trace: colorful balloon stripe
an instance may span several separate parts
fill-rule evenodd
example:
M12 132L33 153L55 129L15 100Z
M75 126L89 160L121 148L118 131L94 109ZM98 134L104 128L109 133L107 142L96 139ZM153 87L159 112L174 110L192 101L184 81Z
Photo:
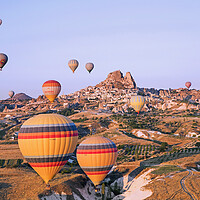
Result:
M67 161L68 160L70 156L68 155L66 155L62 157L54 157L46 158L48 157L42 158L38 157L40 158L29 158L25 156L26 161L30 163L45 163L50 162L48 163L53 162Z
M89 150L96 149L94 150L99 149L105 149L116 148L115 144L113 143L111 144L98 144L92 145L94 144L88 145L81 145L79 148L79 150Z
M60 162L48 163L28 163L33 167L52 167L63 166L68 162L66 161L62 161L64 162Z
M87 175L95 175L106 174L107 176L107 173L111 170L106 170L108 171L103 171L97 172L99 171L93 172L86 172Z
M22 126L19 133L31 133L46 132L53 132L68 131L73 131L77 130L76 126L74 125L69 126L66 124L64 125L60 124L59 126L49 127L48 126L44 127L39 127L41 126L35 127L24 127Z
M51 134L47 132L45 136L45 133L39 134L35 133L31 133L34 135L30 135L30 133L24 133L18 134L18 139L36 139L51 138L56 138L71 137L77 137L78 135L78 131L71 133L60 133L56 134L56 133Z
M101 171L110 171L112 169L112 165L104 167L91 167L93 168L89 167L82 167L83 170L87 172Z
M84 150L86 151L82 150L77 150L77 154L95 154L108 153L112 153L117 152L117 149L105 150L101 149L103 150L97 150L99 151L95 150L91 151L90 149L90 151Z

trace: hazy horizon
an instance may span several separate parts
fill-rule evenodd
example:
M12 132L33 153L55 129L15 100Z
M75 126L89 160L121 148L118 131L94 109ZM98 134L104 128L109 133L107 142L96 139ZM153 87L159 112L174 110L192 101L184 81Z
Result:
M86 87L90 85L93 86L104 80L110 72L120 69L125 76L126 71L131 73L138 87L163 89L174 88L182 88L187 80L192 82L191 88L200 89L199 73L200 69L199 65L200 59L199 55L200 49L200 21L199 16L200 2L196 0L192 1L180 0L142 2L129 0L125 1L75 1L71 2L62 0L58 2L54 1L30 1L20 0L18 1L1 1L2 8L0 15L2 22L0 29L0 53L6 53L9 59L8 62L0 73L1 86L0 95L0 99L4 99L8 98L8 93L11 89L17 93L23 92L35 98L42 94L42 85L45 81L53 79L59 81L62 86L61 94L68 94ZM79 67L73 75L68 66L68 61L74 58L79 61ZM89 74L85 69L86 62L93 62L96 68Z

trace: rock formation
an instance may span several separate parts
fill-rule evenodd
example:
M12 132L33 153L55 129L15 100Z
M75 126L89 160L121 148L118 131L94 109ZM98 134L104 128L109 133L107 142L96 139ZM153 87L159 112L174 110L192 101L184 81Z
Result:
M122 89L131 88L136 89L136 84L130 72L127 72L125 76L123 78L123 75L121 71L119 70L112 72L108 74L108 76L105 80L100 83L96 85L96 87L100 87L104 86L107 89L115 88Z
M31 100L32 98L24 93L20 93L16 94L13 98L15 100L22 100L20 101L27 100Z

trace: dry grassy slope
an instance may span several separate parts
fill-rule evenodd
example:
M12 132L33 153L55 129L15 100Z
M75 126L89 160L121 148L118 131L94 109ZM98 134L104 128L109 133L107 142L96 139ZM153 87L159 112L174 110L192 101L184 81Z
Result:
M148 137L147 139L153 138L151 139L156 140L163 142L167 142L170 145L176 145L177 147L181 147L188 143L189 143L195 140L199 140L198 139L190 138L180 138L172 136L167 134L163 134L159 135L160 134L154 134L154 137ZM133 128L132 132L135 131L133 134L137 136L137 132L136 131L144 132L143 133L147 136L151 134L147 133L148 131L149 130L134 129ZM153 141L152 142L153 144Z
M185 185L190 192L198 199L200 199L200 173L198 172L193 172L193 176L188 177L185 182Z
M163 125L163 122L168 123L172 123L177 122L181 123L181 125L174 134L181 134L179 133L183 132L185 136L188 132L192 132L194 131L195 133L195 130L200 131L200 118L196 117L174 117L176 118L168 117L163 118L165 119L160 119L160 121L159 125L156 126L161 129L164 132L171 132L171 130L175 127L166 127L164 123ZM192 129L194 121L195 122L198 124L195 129L193 127Z
M164 199L188 200L192 199L185 193L181 187L180 182L181 179L189 173L186 171L176 173L174 173L174 172L169 175L171 176L167 176L170 174L154 177L156 176L151 176L155 178L155 179L151 180L153 181L144 188L148 189L151 189L153 193L147 200ZM198 199L200 199L200 183L199 185L200 179L200 172L193 172L192 176L187 178L185 182L185 184L189 191ZM164 165L177 165L181 167L184 169L186 164L198 162L200 159L200 154L198 154L192 156L166 162L161 164L161 166Z
M23 159L23 157L20 151L18 144L1 144L0 142L0 159Z
M196 154L198 155L193 155L189 157L186 157L170 161L164 163L164 164L171 165L178 165L182 167L184 167L186 164L191 163L199 162L200 160L200 154Z
M34 200L38 199L38 194L42 193L45 189L46 185L40 176L32 170L28 169L12 168L13 169L3 168L1 169L0 170L0 199L6 199L6 195L7 195L7 199L15 200L16 199L25 200L29 199L30 200ZM50 181L51 187L53 187L62 183L68 180L77 176L80 176L80 174L72 175L61 175L59 172L54 179Z
M190 197L185 193L181 187L180 183L179 185L181 179L189 173L185 171L176 174L172 177L163 178L156 180L149 184L144 188L149 189L150 189L154 192L153 193L150 197L146 198L146 200L165 199L169 199L174 195L173 199L180 200L190 200Z

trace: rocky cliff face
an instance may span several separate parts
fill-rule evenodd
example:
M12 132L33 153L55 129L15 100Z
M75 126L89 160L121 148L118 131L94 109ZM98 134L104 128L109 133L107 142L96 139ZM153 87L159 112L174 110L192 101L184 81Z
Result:
M104 86L108 89L115 88L122 89L131 88L136 89L136 84L130 72L127 72L125 76L123 76L122 72L119 70L112 72L108 74L108 76L105 80L100 83L96 85L96 87L100 87Z

